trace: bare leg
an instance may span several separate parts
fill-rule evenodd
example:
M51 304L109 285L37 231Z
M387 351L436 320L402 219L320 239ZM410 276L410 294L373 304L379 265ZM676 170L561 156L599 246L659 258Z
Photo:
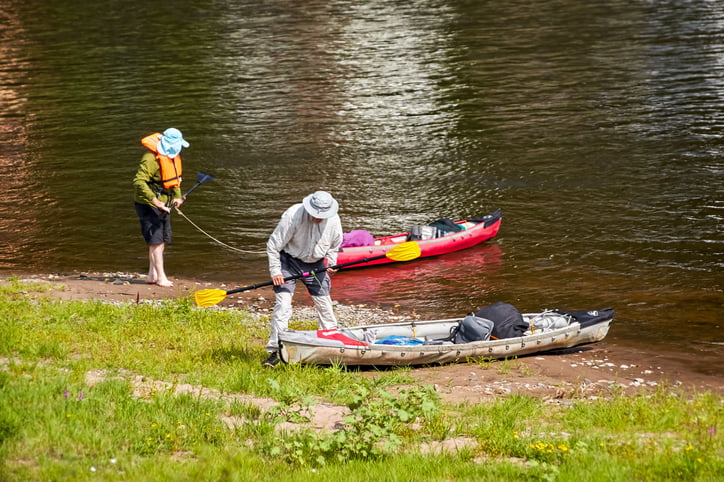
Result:
M149 270L148 281L151 282L155 281L156 284L163 287L169 287L174 285L166 276L164 269L164 262L163 258L165 246L165 242L160 244L152 245L149 246Z
M157 280L157 275L154 262L154 247L149 245L149 263L148 274L146 279L146 283L151 284L155 284Z

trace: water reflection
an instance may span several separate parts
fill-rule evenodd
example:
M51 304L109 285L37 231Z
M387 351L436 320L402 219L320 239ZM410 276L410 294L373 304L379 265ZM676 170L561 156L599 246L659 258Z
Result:
M0 120L0 180L2 180L2 195L0 199L0 269L10 269L20 265L35 266L35 259L45 253L32 251L35 240L43 235L42 214L37 213L39 207L48 206L48 200L43 190L42 181L30 168L31 160L29 147L31 143L27 124L26 111L27 97L18 86L17 75L27 70L28 60L23 54L21 45L9 40L25 38L25 34L21 21L14 12L3 10L0 14L3 25L0 37Z

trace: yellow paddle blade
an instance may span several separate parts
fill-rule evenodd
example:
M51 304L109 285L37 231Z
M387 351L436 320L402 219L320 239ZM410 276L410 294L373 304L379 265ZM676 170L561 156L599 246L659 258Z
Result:
M194 292L194 298L197 305L203 307L215 305L225 299L227 293L225 290L215 289L205 289Z
M386 254L386 257L395 261L408 261L416 258L421 255L421 250L419 244L413 241L409 241L398 245L389 250Z

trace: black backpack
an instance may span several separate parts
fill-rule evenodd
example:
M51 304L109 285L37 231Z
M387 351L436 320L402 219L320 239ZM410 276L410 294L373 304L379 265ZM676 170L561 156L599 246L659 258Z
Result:
M438 237L447 235L447 234L459 232L464 229L449 219L445 218L446 219L441 219L429 224L431 226L437 230Z
M614 309L609 307L610 308L604 308L597 310L582 311L568 312L561 310L552 310L560 314L569 315L575 319L580 324L581 328L597 324L602 321L610 319L614 316Z
M523 336L530 326L524 319L519 310L510 304L502 302L497 302L493 304L483 308L476 312L475 316L488 319L494 323L494 327L491 334L492 337L500 339L505 338L511 338Z

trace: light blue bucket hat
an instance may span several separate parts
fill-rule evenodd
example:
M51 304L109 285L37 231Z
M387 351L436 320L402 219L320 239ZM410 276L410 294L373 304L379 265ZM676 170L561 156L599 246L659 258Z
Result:
M183 139L181 131L175 128L168 128L163 133L157 145L158 152L162 155L172 158L176 157L180 153L182 148L191 146L188 142Z
M312 217L320 219L327 219L337 214L338 208L338 203L328 192L322 191L316 191L316 192L307 196L303 200L303 204L305 209Z

